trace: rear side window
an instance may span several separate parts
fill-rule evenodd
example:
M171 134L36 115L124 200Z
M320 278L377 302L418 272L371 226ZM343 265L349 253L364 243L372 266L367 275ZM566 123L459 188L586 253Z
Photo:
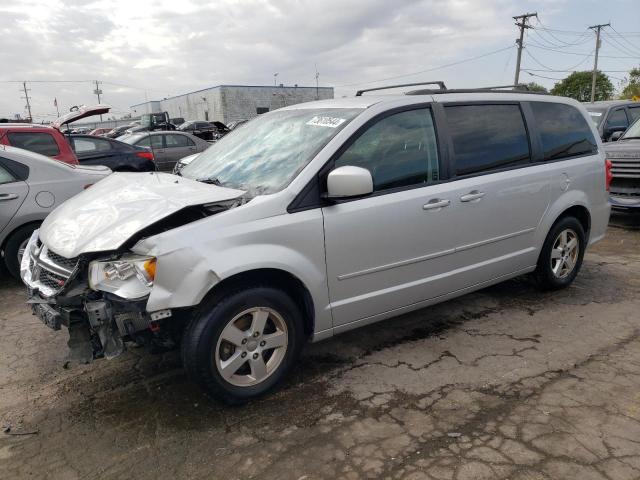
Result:
M527 164L530 160L530 151L528 138L522 114L519 105L502 104L500 105L459 105L445 107L447 120L455 154L455 171L457 176L485 172Z
M147 135L142 138L134 143L134 145L147 147L152 146L152 148L163 148L162 135Z
M165 135L166 146L167 148L178 147L183 147L192 146L196 144L186 136L182 135Z
M538 130L541 138L545 161L555 160L568 157L597 153L597 145L589 125L579 110L570 105L544 102L532 102L531 105Z
M632 123L639 119L640 117L640 106L634 106L632 107L628 107L628 111L630 118L630 122Z
M76 153L90 153L105 152L111 150L111 145L109 141L101 139L95 138L73 138L74 145Z
M5 169L0 164L0 184L10 183L15 181L16 180L12 174Z
M57 156L60 152L57 143L51 134L43 132L9 132L8 137L11 145L15 147L20 148L44 155L49 156Z
M612 111L607 119L606 126L609 129L625 129L628 125L628 120L624 108L620 108Z
M430 109L418 109L394 114L384 118L373 125L360 136L355 141L335 162L335 167L346 166L356 166L368 169L372 174L375 191L399 187L431 183L439 180L439 170L435 129Z

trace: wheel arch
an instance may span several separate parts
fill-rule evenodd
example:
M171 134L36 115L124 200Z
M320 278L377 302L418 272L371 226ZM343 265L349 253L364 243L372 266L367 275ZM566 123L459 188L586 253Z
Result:
M37 228L43 223L43 219L39 220L33 220L25 222L16 226L13 226L10 231L2 240L0 244L0 251L4 252L6 245L9 240L16 232L24 227L31 226Z
M303 312L303 320L304 332L307 337L313 335L315 327L315 308L313 298L309 290L301 280L290 272L276 268L258 268L237 273L221 280L212 287L205 295L201 302L214 302L232 290L252 285L257 285L275 287L287 293Z

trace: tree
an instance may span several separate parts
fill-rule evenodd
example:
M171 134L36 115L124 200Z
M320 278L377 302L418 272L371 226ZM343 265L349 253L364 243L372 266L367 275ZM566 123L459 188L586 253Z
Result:
M629 73L628 83L627 84L622 91L621 96L622 99L630 99L634 97L640 97L640 68L633 68Z
M548 89L541 85L535 82L528 82L527 85L530 91L539 92L543 92L548 93Z
M591 93L592 75L592 71L577 71L555 84L551 91L553 95L570 97L582 102L586 102L590 101ZM614 87L607 75L598 70L596 78L595 100L597 101L610 99L614 92Z

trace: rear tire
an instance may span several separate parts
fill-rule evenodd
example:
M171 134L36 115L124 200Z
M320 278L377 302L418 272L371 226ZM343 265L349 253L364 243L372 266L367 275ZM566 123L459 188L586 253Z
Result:
M20 278L20 259L28 241L33 233L38 227L38 225L26 225L13 232L9 237L5 245L4 252L4 261L6 268L10 275L18 279Z
M282 291L267 286L251 286L242 290L233 291L223 297L206 302L195 312L193 319L185 331L181 345L183 364L190 378L200 385L207 394L228 404L243 404L272 390L284 379L298 358L304 339L302 313L294 301Z
M544 290L557 290L569 286L575 279L582 265L586 244L586 236L582 224L574 217L568 216L560 219L552 226L543 245L534 274L539 287Z

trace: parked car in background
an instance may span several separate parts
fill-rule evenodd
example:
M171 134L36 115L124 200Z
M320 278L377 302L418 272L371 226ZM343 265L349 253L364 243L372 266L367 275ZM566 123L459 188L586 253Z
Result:
M178 126L176 130L186 132L205 140L213 140L214 134L218 134L218 129L214 125L209 122L205 121L186 121L179 126Z
M78 164L78 161L65 135L59 130L50 126L17 123L17 124L4 123L0 125L0 144L9 145L27 150L44 155L69 164Z
M616 141L630 125L640 118L640 102L629 100L615 100L613 101L603 101L588 103L584 104L592 120L596 125L601 139L605 142Z
M127 130L133 127L133 125L129 124L125 125L115 127L105 134L106 137L111 138L117 138L125 134Z
M73 128L70 133L73 134L89 134L91 131L92 130L88 127L80 127L76 128Z
M198 157L201 153L196 153L182 158L177 161L173 169L173 174L179 174L182 169L189 164Z
M144 132L127 135L120 138L121 142L140 147L149 147L154 156L155 162L157 170L171 172L176 162L180 159L191 154L201 152L207 149L210 145L208 142L185 132L172 131L170 132Z
M168 112L164 112L150 113L141 115L140 120L137 124L128 129L126 133L130 134L135 133L153 131L171 131L176 129L176 126L170 122Z
M640 118L630 126L616 142L608 143L605 147L607 157L612 163L612 173L613 177L611 182L610 199L612 206L619 208L632 209L640 209Z
M227 124L228 127L230 131L235 129L247 123L249 121L245 119L243 119L241 120L233 121Z
M185 122L185 119L181 117L176 117L174 118L170 118L170 123L172 123L176 128L178 127Z
M193 135L208 141L214 141L219 139L225 134L229 132L229 128L221 122L193 121L187 121L178 127L177 130L187 132Z
M111 131L111 128L97 128L95 129L90 131L89 133L90 135L99 136L103 136L107 133Z
M156 168L153 154L149 148L131 145L117 140L104 137L98 137L90 135L71 135L69 139L78 160L81 165L103 165L109 167L112 171L131 172L139 172L154 171Z
M87 167L70 165L52 160L48 157L22 149L0 145L0 251L4 265L12 276L19 277L19 264L27 242L33 232L51 211L65 201L109 175L111 171L105 167ZM43 271L40 275L42 282L56 282L55 272Z
M115 174L57 209L31 238L21 272L40 318L58 327L69 317L83 319L69 324L73 338L83 339L96 357L120 355L129 339L144 344L179 342L186 372L211 395L231 403L245 402L271 390L290 372L305 342L314 341L449 299L531 272L542 289L564 289L577 278L586 248L604 237L610 213L607 191L610 172L598 134L583 106L568 98L515 92L476 90L447 91L441 82L441 90L419 90L406 95L359 96L294 105L261 115L210 147L177 176L160 173L137 175ZM56 287L44 286L38 277L42 249L57 254L71 271Z
M29 124L12 124L6 123L0 124L0 144L10 145L44 155L69 164L78 164L78 160L68 139L68 133L63 135L63 131L69 131L69 124L83 118L108 112L110 108L108 105L98 104L100 105L78 107L57 119L48 126Z

